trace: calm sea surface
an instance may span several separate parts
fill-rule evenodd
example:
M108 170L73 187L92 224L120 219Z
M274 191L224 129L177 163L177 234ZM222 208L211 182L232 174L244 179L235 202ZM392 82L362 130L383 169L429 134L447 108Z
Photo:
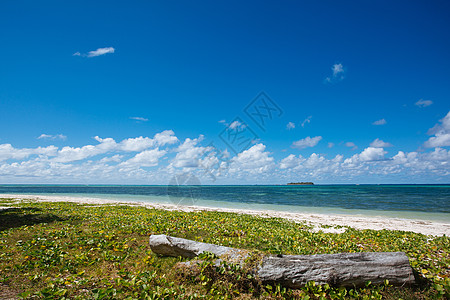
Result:
M0 193L15 194L62 195L80 197L91 197L118 200L161 203L171 203L183 205L200 205L198 206L284 211L314 213L375 215L405 218L414 218L450 222L450 185L325 185L303 186L128 186L115 185L111 186L53 185L0 185Z

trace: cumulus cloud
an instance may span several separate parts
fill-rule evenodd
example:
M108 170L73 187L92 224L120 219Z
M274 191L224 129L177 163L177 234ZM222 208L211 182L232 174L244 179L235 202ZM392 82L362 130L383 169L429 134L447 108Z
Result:
M330 83L335 82L342 81L344 78L345 71L343 65L340 63L336 63L338 64L334 64L331 69L332 69L332 74L331 76L326 78L325 81Z
M387 152L382 148L369 147L365 149L359 154L359 159L362 161L374 161L383 160L384 158L384 156Z
M159 159L167 153L167 151L156 148L157 149L147 150L143 151L137 154L132 158L122 163L122 166L131 166L146 167L150 167L157 166L158 164Z
M206 147L201 147L203 146L198 145L204 138L203 134L198 137L194 139L186 138L184 142L176 149L177 154L176 155L172 162L172 166L178 168L195 168L200 166L201 159L203 154L207 151Z
M305 157L288 153L282 158L276 160L263 143L259 143L232 157L228 152L224 153L212 146L202 146L203 136L193 139L187 138L180 143L172 130L167 130L156 134L152 137L135 137L116 141L112 138L94 137L97 144L58 148L54 146L31 148L16 148L9 144L0 144L0 179L4 182L17 182L19 177L21 182L40 183L44 182L79 183L128 183L167 184L172 176L178 172L191 172L205 183L209 180L208 173L212 172L227 183L244 183L307 181L330 182L365 182L372 177L379 181L394 182L406 182L427 180L437 182L447 182L450 177L450 150L444 149L447 144L443 138L450 132L450 112L429 130L430 138L426 143L435 149L421 152L413 152L399 151L389 156L385 148L392 145L378 138L366 148L347 157L340 154L332 157L323 154L315 153ZM307 137L296 145L301 148L316 145L322 137ZM354 143L349 142L346 146L355 147Z
M97 136L94 138L99 144L79 147L64 147L60 149L54 146L42 147L31 149L26 148L18 149L9 144L0 145L0 178L14 178L18 176L25 178L37 178L44 181L51 180L55 182L62 180L66 182L74 181L79 182L109 182L116 179L119 184L126 178L141 181L150 178L157 181L161 178L140 168L143 167L151 167L159 165L159 159L169 151L158 148L178 143L178 139L172 130L167 130L156 134L153 138L143 137L125 139L118 143L113 138L101 138ZM124 162L125 155L117 154L121 153L139 152ZM1 161L16 160L10 163L1 163ZM101 157L102 155L112 153L112 156ZM93 158L98 155L100 158Z
M118 144L113 138L106 138L104 139L97 136L93 139L100 143L96 145L88 145L81 147L71 147L67 146L58 151L56 156L53 160L57 162L65 163L69 162L82 160L87 158L114 151L139 152L152 147L161 146L168 144L172 144L177 143L178 139L172 130L168 130L155 134L154 138L142 137L124 139Z
M169 145L174 144L178 142L178 138L177 138L172 130L167 130L160 133L155 134L153 138L145 137L129 138L122 141L117 145L117 149L123 151L138 152L148 148L159 146Z
M376 139L372 142L370 144L371 147L381 148L388 147L392 147L393 145L391 143L385 142L384 141L377 138L378 139Z
M58 151L57 156L53 159L55 162L59 162L64 163L81 160L94 156L106 153L113 150L117 145L115 141L111 138L102 139L97 136L94 138L101 144L95 145L88 145L81 147L71 147L67 146Z
M322 155L313 152L310 156L305 158L300 155L297 157L292 154L285 158L281 160L279 167L283 172L281 176L284 176L289 178L293 178L304 180L320 179L324 176L334 176L340 172L343 155L338 155L331 159L326 159L326 157Z
M437 178L447 178L450 174L449 166L450 164L450 151L440 148L435 148L434 152L424 153L399 151L397 154L390 158L386 158L387 152L382 148L368 147L360 153L345 159L342 155L338 155L332 159L328 159L324 156L314 153L310 157L304 158L300 155L297 157L292 154L281 160L278 168L283 172L278 175L284 178L293 178L305 180L324 179L330 180L337 179L340 181L353 180L356 178L366 180L372 176L377 176L377 178L391 178L395 176L401 182L410 182L411 178L425 178L423 176Z
M123 151L138 152L156 145L156 143L155 139L140 136L140 137L125 139L113 148L118 149Z
M297 158L295 155L291 154L285 158L281 160L280 165L280 169L290 169L300 165L305 159L300 155Z
M400 151L391 157L386 157L387 153L382 147L366 147L362 152L345 159L342 154L328 159L326 155L314 153L307 157L290 154L277 163L270 153L266 150L266 146L260 143L248 149L231 158L229 167L220 169L221 178L230 180L235 183L249 180L256 182L279 180L286 182L294 180L333 181L345 182L360 181L375 176L380 179L393 178L397 176L398 181L409 181L413 178L419 178L448 179L450 175L450 151L439 147L430 152L408 152ZM17 149L8 144L0 145L0 159L4 159L6 154L7 158L13 160L0 162L0 175L3 181L19 177L23 179L57 182L78 182L153 183L166 184L173 175L173 162L170 163L172 169L161 166L161 160L169 151L173 151L177 154L182 153L185 158L179 156L180 167L196 173L198 177L205 173L198 173L204 166L199 162L202 158L203 149L200 139L187 139L179 146L171 150L162 150L157 147L152 149L146 149L125 160L126 155L116 154L95 160L86 160L75 163L69 162L55 162L51 157L57 153L57 147L52 147L29 149ZM101 143L112 144L108 139L97 138ZM147 170L142 167L158 167L159 169ZM208 157L213 163L217 156Z
M261 174L269 172L274 166L274 158L270 156L269 152L265 151L266 147L264 144L259 143L244 151L238 154L232 160L229 172L232 174L238 174L242 175L242 173Z
M291 129L295 129L295 123L291 122L288 122L287 126L286 124L286 129L291 130Z
M103 55L110 53L114 53L115 51L116 50L112 47L106 47L104 48L99 48L95 50L91 51L90 50L87 54L83 54L79 52L76 52L72 55L74 56L91 57L95 57Z
M372 125L377 125L377 126L381 125L385 125L387 122L384 118L383 119L377 120L372 123Z
M174 131L170 130L166 130L162 132L155 134L154 139L159 146L163 146L167 144L171 145L172 144L176 144L174 143L178 142L178 138L175 135Z
M54 146L43 147L33 148L35 149L25 148L19 149L15 148L10 144L0 144L0 161L8 160L11 159L16 160L20 160L28 158L29 156L36 155L55 156L58 148Z
M434 135L434 136L429 138L423 145L427 148L441 147L450 146L450 110L445 117L443 119L439 120L439 123L429 130L427 134Z
M333 148L334 147L334 143L330 142L329 142L327 146L329 148Z
M434 101L421 99L419 100L415 103L416 106L420 107L424 108L422 107L427 107L433 104L433 102Z
M63 140L63 141L67 139L68 138L64 135L62 134L50 135L46 134L42 134L36 139L40 139L55 140Z

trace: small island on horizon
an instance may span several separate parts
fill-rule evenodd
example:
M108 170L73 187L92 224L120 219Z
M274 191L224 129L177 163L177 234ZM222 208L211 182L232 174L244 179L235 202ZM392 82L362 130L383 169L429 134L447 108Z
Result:
M289 182L291 183L287 183L287 185L314 185L314 183L312 182Z

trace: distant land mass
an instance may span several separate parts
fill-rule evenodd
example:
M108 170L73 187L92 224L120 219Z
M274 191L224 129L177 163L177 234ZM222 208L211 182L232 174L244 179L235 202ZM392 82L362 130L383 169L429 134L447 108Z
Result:
M314 183L312 182L289 182L291 183L287 183L287 185L314 185Z

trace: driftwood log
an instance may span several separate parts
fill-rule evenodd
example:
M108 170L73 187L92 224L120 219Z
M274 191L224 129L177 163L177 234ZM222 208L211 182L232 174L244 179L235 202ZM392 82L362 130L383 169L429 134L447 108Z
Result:
M379 284L387 280L394 285L404 285L414 283L414 277L407 255L402 252L362 252L358 253L324 254L318 255L264 255L257 265L250 267L262 283L276 283L288 288L299 288L305 285L309 281L314 281L318 284L329 284L335 286L342 286L347 287L362 286L370 280L373 284ZM249 255L249 251L233 248L162 235L151 235L149 241L152 251L160 255L193 258L204 252L210 252L227 261L243 263Z

